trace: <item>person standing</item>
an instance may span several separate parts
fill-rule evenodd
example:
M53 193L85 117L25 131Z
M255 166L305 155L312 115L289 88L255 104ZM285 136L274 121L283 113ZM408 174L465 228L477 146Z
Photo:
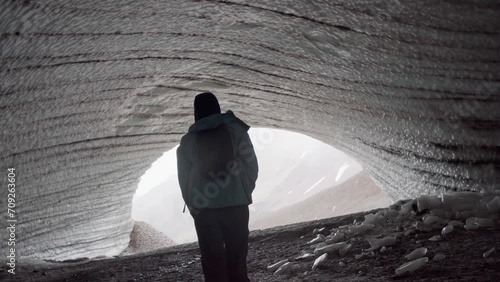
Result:
M258 164L253 145L248 134L250 126L237 117L229 110L225 113L221 113L219 102L213 93L207 92L196 95L194 102L194 122L183 137L176 152L177 156L178 178L182 196L189 211L194 220L201 256L202 269L206 282L242 282L249 281L247 270L249 205L252 204L252 195L258 175Z

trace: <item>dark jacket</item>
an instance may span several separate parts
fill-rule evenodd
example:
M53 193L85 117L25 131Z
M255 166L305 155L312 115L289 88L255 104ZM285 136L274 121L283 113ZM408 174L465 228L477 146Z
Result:
M225 113L215 114L198 120L189 127L188 133L183 136L177 151L178 178L183 198L189 209L218 208L240 205L248 205L252 203L252 195L258 175L258 163L252 143L247 131L251 127L235 116L231 110Z

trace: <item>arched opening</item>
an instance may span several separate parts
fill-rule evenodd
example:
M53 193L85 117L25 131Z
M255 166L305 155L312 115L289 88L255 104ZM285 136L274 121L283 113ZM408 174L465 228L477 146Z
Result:
M308 136L290 131L264 128L251 128L249 132L255 149L259 164L259 175L256 188L253 193L253 204L249 206L251 210L249 228L252 230L336 216L386 206L391 203L389 199L371 179L363 169L360 164L342 152L329 145ZM197 240L192 218L188 212L182 213L184 203L182 199L177 179L176 156L176 146L159 158L143 176L133 200L132 217L135 221L145 222L177 243L193 242Z

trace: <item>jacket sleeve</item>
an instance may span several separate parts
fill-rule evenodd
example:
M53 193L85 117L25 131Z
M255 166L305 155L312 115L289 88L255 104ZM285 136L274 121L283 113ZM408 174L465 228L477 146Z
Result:
M189 193L189 184L190 176L192 165L190 161L187 157L185 150L185 145L184 147L181 141L181 145L176 149L177 160L178 180L182 195L183 198L186 205L190 206Z
M249 185L250 193L254 190L256 181L258 177L258 163L254 148L248 133L245 131L239 143L238 147L238 151L242 161L245 172L246 177Z

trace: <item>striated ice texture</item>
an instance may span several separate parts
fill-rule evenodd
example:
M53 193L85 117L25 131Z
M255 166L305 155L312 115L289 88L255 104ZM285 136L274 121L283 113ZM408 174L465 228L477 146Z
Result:
M96 0L82 1L60 0L36 1L1 1L0 6L0 83L1 171L14 166L17 172L18 257L65 259L118 254L126 248L132 227L131 202L139 178L162 153L175 146L193 119L193 96L202 91L213 91L220 99L223 110L230 109L252 126L280 128L304 133L330 144L356 158L393 200L453 190L499 190L500 102L499 90L500 73L499 6L493 1L412 1L408 0L390 1L266 1L138 1ZM6 188L0 190L1 210L6 210ZM498 209L498 201L490 203L491 209Z

